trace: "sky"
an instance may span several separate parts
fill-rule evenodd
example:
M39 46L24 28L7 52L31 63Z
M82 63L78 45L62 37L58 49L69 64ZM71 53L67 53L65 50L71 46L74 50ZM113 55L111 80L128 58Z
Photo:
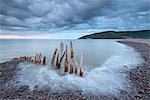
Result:
M84 35L85 35L97 32L113 30L117 31L122 30L137 30L150 29L150 0L0 0L0 39L11 38L19 38L24 39L28 38L43 39L76 39Z

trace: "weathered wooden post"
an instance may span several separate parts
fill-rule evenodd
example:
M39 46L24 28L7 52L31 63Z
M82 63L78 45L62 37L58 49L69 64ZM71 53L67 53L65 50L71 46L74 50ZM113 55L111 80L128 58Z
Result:
M83 77L83 68L80 68L80 76Z
M43 65L46 65L46 57L44 55L43 60Z
M34 59L36 57L32 56L31 57L31 62L34 63L35 62Z
M41 52L38 56L38 63L41 64L42 57L42 53Z
M31 62L32 56L29 57L29 62Z
M54 62L56 57L56 54L58 49L56 48L53 54L52 60L51 64L53 65L51 66L54 66Z
M75 74L77 74L78 73L79 61L78 55L76 56L75 67Z
M80 67L80 76L83 77L83 70L82 66L83 60L83 55L81 54Z
M26 56L26 61L28 61L28 56Z
M66 51L65 49L66 55L64 65L64 72L68 72L68 56L67 45L66 46Z
M56 61L56 66L58 69L59 65L59 49L58 51Z
M74 73L73 72L73 64L70 64L70 74Z
M37 53L35 56L35 62L37 65L38 57L37 58L38 54Z
M74 73L73 72L73 67L74 63L73 65L74 58L73 45L71 40L70 45L70 74Z
M63 55L64 45L61 41L60 45L60 49L59 47L60 53L60 57L64 56Z
M75 70L74 68L76 75L78 71L78 70L77 66L75 64Z
M61 63L64 57L65 53L65 51L60 59L58 68L62 67L61 66Z

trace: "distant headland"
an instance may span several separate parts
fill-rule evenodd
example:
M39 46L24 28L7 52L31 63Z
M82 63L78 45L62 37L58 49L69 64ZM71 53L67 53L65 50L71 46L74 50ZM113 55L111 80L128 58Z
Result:
M150 39L150 30L140 30L138 31L110 31L100 32L88 35L83 36L78 39L119 39L134 38L139 38L146 39Z

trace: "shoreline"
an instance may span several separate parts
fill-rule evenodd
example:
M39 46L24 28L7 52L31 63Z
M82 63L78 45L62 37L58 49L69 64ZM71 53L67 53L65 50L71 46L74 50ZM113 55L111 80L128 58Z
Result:
M149 84L150 80L150 61L149 57L150 51L150 45L149 40L145 41L139 40L129 39L125 40L127 39L123 40L116 41L118 42L132 47L138 52L139 52L144 61L142 65L137 66L135 69L131 69L128 73L128 78L131 82L131 84L129 85L131 85L130 89L126 91L122 91L123 93L123 97L127 99L127 98L132 100L138 99L139 100L149 100L150 98L150 82Z
M83 100L90 99L110 100L111 99L116 100L121 99L130 100L141 99L148 100L150 97L148 94L150 91L149 81L150 71L149 63L150 65L149 52L149 45L145 43L141 42L143 43L138 42L135 40L129 41L131 40L120 40L116 42L125 44L130 46L134 48L139 52L144 60L144 61L143 65L139 66L138 66L134 69L130 70L128 73L128 78L131 82L131 86L130 88L126 90L122 90L119 96L104 95L94 96L85 95L80 91L76 91L78 92L71 91L60 93L49 94L49 90L47 89L38 89L35 87L32 91L28 89L28 86L26 85L19 87L14 87L10 89L6 89L7 82L8 82L12 79L13 79L16 73L19 69L18 70L17 66L21 61L16 60L8 61L0 63L0 99L44 99L48 100L55 99L60 99L64 100L69 99L79 99Z

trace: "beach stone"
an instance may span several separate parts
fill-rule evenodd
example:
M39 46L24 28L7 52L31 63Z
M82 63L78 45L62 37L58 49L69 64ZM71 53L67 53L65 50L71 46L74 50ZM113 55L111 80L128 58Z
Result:
M138 93L140 94L144 94L144 90L142 89L140 89Z
M21 86L19 90L22 92L28 89L30 87L28 85L24 85L22 86Z
M32 100L33 98L33 96L31 95L27 95L27 99Z
M83 100L86 100L86 97L84 96L80 98Z
M2 76L2 72L0 72L0 78Z
M35 86L34 89L37 89L38 87L39 86Z
M139 99L142 98L142 95L139 94L134 97L138 99L139 97Z

